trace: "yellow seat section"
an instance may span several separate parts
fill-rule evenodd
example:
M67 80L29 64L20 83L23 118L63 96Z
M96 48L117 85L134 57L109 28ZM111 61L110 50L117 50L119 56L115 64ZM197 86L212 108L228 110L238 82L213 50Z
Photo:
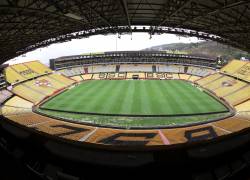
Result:
M216 73L209 76L205 76L207 77L201 78L201 79L196 81L198 84L203 86L204 85L217 79L221 77L222 75L218 73Z
M76 81L67 78L63 76L56 74L50 74L52 75L43 76L33 80L31 80L16 86L13 88L13 92L18 95L34 103L37 103L42 100L46 97L51 95L59 90L64 88Z
M228 94L238 90L241 88L242 88L247 85L247 83L237 80L231 80L233 81L225 82L223 83L225 84L221 84L221 87L213 91L218 95L216 96L218 96L222 97L228 95Z
M179 74L180 78L180 79L187 80L189 79L191 75L185 74Z
M246 61L234 60L232 60L232 61L222 68L221 71L222 72L229 74L233 74L234 73L247 63Z
M65 87L65 85L68 86L74 83L75 81L74 80L59 74L52 74L48 75L49 78L54 80L64 85Z
M25 80L25 78L15 71L10 67L7 67L5 70L5 74L6 80L7 82L13 84L11 83L15 83L20 82Z
M34 91L41 93L39 94L44 94L45 96L48 95L52 94L56 89L52 83L53 82L48 81L46 77L42 77L35 80L33 80L23 83L27 86L33 90L36 90Z
M240 90L228 95L224 97L229 103L233 105L237 105L245 101L246 99L247 101L250 97L250 86L247 87L242 89L240 89Z
M95 75L94 73L92 79L96 80L105 79L106 79L106 78L108 74L109 73L96 73Z
M75 76L71 77L73 79L78 82L82 81L83 80L80 75L79 76Z
M38 76L39 74L34 71L30 69L26 66L23 64L15 64L17 65L12 65L11 68L12 68L18 73L22 76L26 78L27 79L28 79Z
M172 73L172 78L175 79L180 79L178 74L174 73L173 75Z
M15 86L12 91L19 96L23 97L25 99L34 103L36 103L42 100L45 96L44 94L41 94L33 90L32 89L21 84L16 86Z
M140 79L145 79L146 77L145 78L145 73L127 73L127 77L128 79L132 79L134 75L138 75Z
M50 89L52 90L52 92L56 90L60 89L64 87L66 87L66 85L61 82L58 81L49 77L50 76L45 76L37 78L37 81L40 81L46 83L46 82L49 83L45 86L41 86L38 88L46 88L47 90Z
M119 79L125 79L126 77L126 73L116 73L116 77Z
M12 83L10 84L21 82L25 80L31 79L47 73L51 73L53 71L38 61L33 61L31 62L27 62L25 63L12 65L6 68L5 69L5 74L7 82Z
M235 107L237 111L250 111L250 100L249 100L245 102L240 104Z
M250 63L248 63L246 64L236 71L233 75L236 77L250 82Z
M117 78L116 74L118 73L113 72L112 73L108 73L107 75L107 79L113 79Z
M94 74L85 74L80 76L85 80L91 80L92 79L92 75Z
M2 114L6 116L7 115L11 115L23 113L31 112L32 110L33 103L32 103L17 96L15 96L13 97L6 102L2 108Z
M33 105L34 104L20 97L16 96L13 97L7 101L4 105L7 106L20 107L25 108L29 108L31 109Z
M19 115L32 112L31 108L16 107L8 106L3 106L2 109L2 115L10 117L10 116L15 115Z
M214 90L223 86L223 83L228 82L232 82L232 84L235 80L235 79L228 76L222 76L218 79L216 79L213 81L202 86L211 90Z
M46 66L38 61L32 61L30 62L25 63L25 65L35 72L41 75L44 74L50 73L53 71Z
M193 75L188 79L188 80L193 82L199 80L201 77Z
M112 73L108 73L107 75L107 79L125 79L126 77L126 73L125 72L121 73L117 73L113 72Z

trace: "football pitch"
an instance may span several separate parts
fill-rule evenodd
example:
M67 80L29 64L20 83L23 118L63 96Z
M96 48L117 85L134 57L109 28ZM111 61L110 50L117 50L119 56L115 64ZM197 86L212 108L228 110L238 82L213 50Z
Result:
M107 121L108 118L112 123L110 124L119 124L114 117L107 117L108 115L119 116L121 115L129 117L127 119L123 117L117 119L120 121L128 120L128 124L138 123L143 125L145 119L145 124L154 125L154 121L158 125L164 125L184 123L186 118L182 118L182 120L172 121L173 118L159 118L159 116L172 116L199 115L207 114L206 118L202 118L205 120L214 116L218 117L218 113L225 113L229 111L223 104L200 89L187 82L178 80L93 80L84 82L56 96L45 103L41 107L41 111L50 115L72 119L81 120L89 122L91 118L100 123ZM96 115L100 114L99 118L87 113L96 113ZM147 123L147 116L158 116L155 118L150 117ZM145 118L136 118L132 116L145 116ZM199 121L195 119L190 121L193 122ZM139 123L138 120L142 120Z

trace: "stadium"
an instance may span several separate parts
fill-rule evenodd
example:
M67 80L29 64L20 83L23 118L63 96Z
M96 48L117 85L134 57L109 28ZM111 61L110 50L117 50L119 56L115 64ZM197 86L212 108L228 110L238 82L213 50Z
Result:
M48 66L37 60L13 64L2 64L0 68L1 86L0 97L1 107L0 140L1 154L6 152L6 167L12 166L11 159L19 164L14 167L28 174L31 179L65 179L69 180L97 178L102 172L103 178L115 179L114 171L127 178L136 177L145 177L150 174L160 178L153 169L165 168L169 177L199 180L204 179L244 179L245 174L249 175L250 159L250 62L234 59L222 66L220 58L214 58L161 51L110 51L52 58ZM47 32L37 31L37 36L30 38L29 35L33 35L34 27L25 29L26 33L14 35L0 51L0 59L2 63L12 58L38 48L51 44L98 34L140 32L181 34L215 41L249 51L249 29L238 26L232 27L227 19L248 23L249 1L231 1L227 2L205 1L198 2L190 1L169 1L167 5L162 1L137 2L133 0L97 2L93 8L91 2L72 1L69 7L65 1L30 2L27 6L25 1L5 1L0 7L6 20L9 13L19 13L28 19L34 17L41 21L41 16L65 27L63 31L52 25ZM155 8L160 7L157 12L167 11L170 6L176 9L165 19L155 19L151 17ZM91 11L96 18L95 30L87 18L79 19L81 8ZM219 14L220 20L225 20L225 25L216 25L209 21L208 17ZM110 18L110 7L106 7L108 3L124 15ZM11 32L0 29L0 44L3 45L5 41L4 34L8 39ZM182 17L184 9L195 16L190 20ZM197 14L193 7L201 7L206 13ZM0 22L7 30L10 23ZM134 25L152 25L149 27L131 27ZM100 6L107 13L98 13ZM137 9L133 15L134 19L130 19L136 5ZM207 29L209 23L216 28ZM6 173L5 177L16 176ZM44 29L46 24L38 28ZM27 19L21 19L25 24ZM166 25L174 28L164 28ZM82 32L83 24L86 29Z

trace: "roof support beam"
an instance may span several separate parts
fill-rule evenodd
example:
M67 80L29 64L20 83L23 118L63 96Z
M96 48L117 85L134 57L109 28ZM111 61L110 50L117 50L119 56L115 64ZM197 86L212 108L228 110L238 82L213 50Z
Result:
M235 2L237 3L228 4L218 9L211 9L212 11L207 12L195 17L191 18L192 19L187 18L181 22L180 22L178 26L174 27L176 28L180 27L184 24L188 22L190 22L199 18L200 18L213 15L217 13L219 13L224 10L233 8L239 6L243 5L248 4L250 3L249 0L243 0L245 1Z
M162 25L170 18L175 15L179 12L183 10L186 6L190 4L193 0L187 0L187 1L182 4L184 5L182 5L171 14L167 17L160 23L159 22L158 27Z
M187 36L195 36L204 39L209 39L235 46L250 52L250 0L0 0L0 44L3 48L0 51L0 60L6 58L6 59L24 52L27 52L38 47L45 46L51 43L67 41L71 39L87 37L97 34L113 34L118 33L122 34L136 32L144 32L154 34L170 33Z
M92 12L94 12L95 16L96 15L101 19L102 19L103 22L110 27L112 27L111 23L104 17L98 12L94 9L86 4L87 3L82 3L83 7L87 8L88 9Z
M171 17L175 15L181 11L193 1L194 0L186 0L183 4L172 13L168 16L156 26L153 28L150 34L153 34L157 28L161 26L168 21Z
M63 8L65 7L63 7L59 4L58 3L56 0L46 0L48 4L56 8L60 13L65 14L65 12L68 11Z
M120 0L121 3L125 14L127 19L129 30L130 28L130 33L132 34L131 22L129 14L127 5L127 1L125 0Z

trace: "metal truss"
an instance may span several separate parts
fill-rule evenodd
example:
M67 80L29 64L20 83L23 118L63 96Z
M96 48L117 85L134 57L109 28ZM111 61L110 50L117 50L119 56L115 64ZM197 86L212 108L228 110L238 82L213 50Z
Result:
M18 55L25 53L40 47L44 47L54 43L64 42L76 38L83 38L98 34L104 34L117 33L119 34L137 32L147 32L151 35L165 33L170 33L187 36L194 36L203 39L209 39L233 46L250 52L250 0L0 0L0 61L3 62Z

